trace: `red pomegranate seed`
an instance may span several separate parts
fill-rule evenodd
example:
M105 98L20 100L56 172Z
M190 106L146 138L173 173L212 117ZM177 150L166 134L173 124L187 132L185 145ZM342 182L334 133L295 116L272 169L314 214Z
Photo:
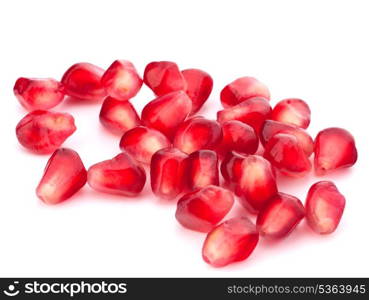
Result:
M222 126L223 139L218 148L218 152L223 156L230 151L235 151L244 154L253 154L258 150L259 141L257 135L252 127L239 121L232 120L223 123Z
M270 98L270 93L267 87L262 83L256 79L252 77L241 77L232 82L224 87L220 94L222 106L226 108L237 105L238 104L253 97L260 97L265 98L269 100Z
M236 189L236 184L240 177L241 177L242 171L242 167L241 169L242 163L243 161L246 156L245 156L233 151L229 151L225 156L221 164L220 170L221 170L222 175L225 180L225 182L230 189L236 192L238 192Z
M216 186L210 185L208 186L194 191L183 196L177 203L176 218L180 224L189 229L204 232L208 232L218 223L223 219L233 206L234 200L233 194L229 191L223 188Z
M125 60L116 60L105 72L102 77L101 82L105 89L108 95L119 100L125 101L130 99L134 97L139 91L144 81L142 80L133 64L129 61Z
M158 62L152 62L147 65L144 72L144 82L148 87L152 89L157 96L161 96L174 91L185 90L186 88L186 82L183 76L178 67L174 62L164 61L160 61Z
M218 122L211 120L198 116L189 119L180 125L174 137L174 146L186 153L190 154L195 151L202 149L215 149L222 140L222 131L220 126Z
M22 77L17 79L13 90L15 95L19 101L22 106L31 111L34 110L43 110L52 108L59 104L63 99L65 95L63 85L59 82L51 78L40 79L36 78L26 78Z
M301 128L305 129L309 126L310 122L310 118L311 112L309 107L306 102L300 99L293 98L289 99L285 99L277 103L272 112L271 118L276 121L281 121L279 122L295 125Z
M262 209L266 202L278 192L274 170L271 165L267 160L260 156L254 155L250 155L244 158L239 169L234 167L233 170L233 176L238 176L240 171L240 176L237 180L236 189L236 194L240 196L240 204L252 213L256 213Z
M99 117L101 122L107 129L116 134L121 135L127 131L137 126L141 123L140 119L135 109L129 101L123 101L117 100L111 97L107 97L104 101L102 105Z
M219 181L218 158L216 152L209 150L200 150L190 154L186 160L186 168L187 186L190 191L210 185L219 185Z
M301 177L306 175L311 169L311 163L305 153L301 145L296 137L290 134L278 133L272 137L266 145L265 150L264 157L270 161L272 165L278 169L282 173L288 176L297 177Z
M340 128L328 128L319 132L315 140L314 151L315 155L314 160L315 171L317 175L323 175L330 171L337 169L350 167L356 163L358 156L354 138L347 130Z
M152 156L154 153L161 149L169 147L171 144L169 140L159 131L142 126L138 126L126 132L122 137L120 142L120 146L121 150L125 151L138 161L146 164L150 164Z
M53 153L48 162L45 168L43 176L36 190L37 196L44 202L48 204L57 204L69 198L82 188L85 184L87 179L87 172L77 152L73 150L65 148L60 148Z
M320 181L311 186L308 193L305 204L306 210L306 218L309 225L315 232L322 234L328 234L335 231L341 219L345 206L345 198L338 190L334 183L329 181Z
M262 129L260 133L260 140L265 147L266 145L273 136L278 133L282 133L289 134L295 136L301 145L305 153L309 157L312 153L314 148L314 144L313 140L309 134L304 130L296 126L291 124L287 124L280 122L272 120L266 120L263 125Z
M176 148L166 148L158 151L152 156L150 168L151 176L151 185L153 193L158 196L167 199L174 199L183 191L184 187L185 167L185 159L189 156Z
M61 146L62 144L76 129L74 122L74 118L69 114L65 113L59 113L41 110L37 110L28 114L20 120L16 127L16 135L21 145L34 152L40 154L44 154L51 153Z
M174 135L179 125L186 119L189 114L191 110L191 101L184 91L176 91L159 97L155 99L150 102L143 108L141 116L142 121L145 126L158 130L164 134L171 139Z
M145 170L126 153L122 153L112 158L112 159L100 162L90 167L88 171L88 184L94 189L101 192L129 196L137 196L142 190L146 180Z
M210 95L213 87L213 81L210 75L202 70L196 69L187 69L182 71L182 74L187 84L186 94L190 97L192 103L192 107L191 114L193 114L200 110L203 105Z
M95 101L96 100L100 100L105 97L106 93L102 84L101 83L101 79L104 73L103 69L99 67L89 63L77 63L70 67L64 74L61 81L65 88L66 94L70 96L78 99Z
M300 222L304 218L305 214L305 210L303 205L299 199L293 196L284 193L280 193L270 199L261 210L258 215L256 224L259 231L260 235L268 237L277 238L281 238L287 236Z
M218 122L223 123L230 120L237 120L247 124L253 127L257 134L260 132L261 127L266 119L270 116L272 110L270 104L266 99L262 98L251 98L248 100L240 103L232 107L227 108L217 112L217 118Z
M242 217L230 219L222 223L209 232L205 240L202 251L202 255L205 262L215 267L221 267L231 263L244 260L250 256L257 244L259 239L259 235L253 223L248 218Z

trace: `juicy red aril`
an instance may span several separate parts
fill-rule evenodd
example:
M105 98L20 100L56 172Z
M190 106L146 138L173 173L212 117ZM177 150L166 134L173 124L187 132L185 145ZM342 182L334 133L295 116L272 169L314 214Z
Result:
M147 65L144 72L144 82L148 87L152 89L157 96L161 96L174 91L185 90L186 88L186 82L183 76L178 67L174 62L164 61L160 61L158 62L152 62Z
M257 244L259 239L259 235L253 223L248 218L242 217L230 219L222 223L209 232L205 240L202 251L202 255L205 262L215 267L221 267L231 263L244 260L250 256Z
M42 178L36 190L37 196L44 202L48 204L56 204L69 198L85 185L87 178L87 172L77 152L73 150L65 148L60 148L54 152L48 161Z
M240 169L232 169L237 172L232 174L238 176L238 172L240 172L240 177L235 179L237 180L236 189L236 194L240 196L240 201L243 206L252 213L255 213L262 209L266 202L278 192L274 171L271 165L267 160L260 156L254 155L249 155L243 159Z
M90 167L88 171L88 184L94 189L101 192L124 195L125 196L135 196L141 192L144 186L146 179L145 170L126 153L121 153L112 159L100 162Z
M302 147L305 153L309 157L312 153L314 148L314 144L313 140L309 134L303 129L291 124L287 124L280 122L272 120L266 120L263 125L260 135L260 139L265 148L266 145L273 136L278 133L282 133L289 134L295 136Z
M99 67L89 63L77 63L70 67L64 74L61 81L65 88L66 94L70 96L78 99L95 101L96 100L100 100L104 98L106 94L104 87L101 83L101 79L104 73L103 69Z
M238 104L253 97L261 97L265 98L269 100L270 94L268 88L262 83L256 79L252 77L241 77L232 82L224 87L220 94L222 106L226 108L237 105Z
M341 128L328 128L319 132L315 140L314 151L315 155L314 160L315 171L317 175L323 175L328 172L337 169L350 167L356 163L358 154L353 136L346 130Z
M187 69L182 71L182 74L187 84L186 93L190 98L192 102L192 107L191 114L193 114L200 110L203 105L210 95L213 87L213 81L210 75L202 70L196 69Z
M236 152L232 151L229 151L225 156L221 164L220 170L221 170L222 175L225 180L225 182L230 189L236 192L236 185L237 181L241 176L242 172L242 168L241 168L243 160L246 156L244 156Z
M217 112L217 118L218 122L223 123L230 120L237 120L247 124L253 127L257 134L260 132L261 127L266 119L270 116L272 110L270 105L268 101L264 98L260 98L251 98L232 107L227 108L223 110Z
M295 125L301 128L305 129L309 126L310 122L310 118L311 112L309 107L306 102L300 99L294 98L289 99L285 99L277 103L272 112L271 119L285 123Z
M105 72L101 78L101 82L105 89L108 95L119 100L125 101L131 99L137 94L141 87L143 83L143 81L138 74L137 71L132 63L126 60L116 60Z
M218 158L216 152L209 150L200 150L190 154L186 160L186 172L187 186L190 191L210 185L219 185L219 181Z
M36 153L43 154L51 153L61 146L61 145L76 129L74 122L74 118L69 114L65 113L59 113L40 110L36 110L26 115L16 126L16 135L21 145L30 150Z
M215 149L222 140L222 131L220 126L218 122L211 120L198 116L189 119L182 123L179 127L174 137L173 143L175 147L189 154L195 151L202 149Z
M173 199L179 195L183 191L184 187L185 167L185 159L189 156L176 148L166 148L158 151L152 156L150 168L151 176L151 185L153 193L158 196L167 199Z
M137 126L141 123L140 119L135 109L129 101L123 101L117 100L111 97L107 97L104 101L102 105L99 117L102 124L110 131L116 134L120 134L121 135L127 131Z
M258 215L256 224L259 231L260 235L268 237L277 238L281 238L287 236L300 222L304 218L305 214L305 210L303 205L299 199L293 196L284 193L280 193L275 196L271 198L261 210Z
M305 153L298 140L295 136L289 134L279 133L272 137L266 145L265 150L264 157L270 161L272 165L278 169L282 173L288 176L297 177L301 177L305 175L311 170L311 163Z
M234 202L234 198L231 192L218 186L209 185L208 186L185 195L178 201L177 208L175 216L179 223L185 227L190 229L202 232L208 232L218 223L222 220L232 207Z
M258 150L259 140L253 128L250 126L239 121L232 120L223 123L222 126L223 139L218 148L219 153L223 155L230 151L235 151L244 154L253 154Z
M142 126L138 126L126 132L122 137L120 142L120 146L121 150L125 151L138 161L146 164L150 164L152 156L154 153L161 149L169 147L171 144L169 140L159 131Z
M40 79L34 78L24 78L22 77L17 79L13 90L15 95L23 107L30 111L35 110L40 110L49 109L54 107L60 103L63 99L65 95L63 85L59 82L51 78Z
M187 95L182 91L176 91L159 97L155 99L150 102L143 108L141 116L142 121L145 126L153 128L161 132L171 139L174 135L179 125L186 119L189 114L191 110L191 101Z
M305 204L306 212L306 218L309 225L315 232L322 234L328 234L335 231L341 219L345 206L345 198L338 190L334 183L329 181L320 181L311 186L308 193Z

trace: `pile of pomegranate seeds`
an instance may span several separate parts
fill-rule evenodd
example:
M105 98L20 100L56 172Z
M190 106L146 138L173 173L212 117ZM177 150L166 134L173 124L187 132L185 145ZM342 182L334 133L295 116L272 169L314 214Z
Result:
M238 78L224 87L219 97L224 109L218 112L216 120L209 120L197 114L212 92L213 80L209 74L199 69L180 70L176 63L167 61L151 62L146 67L142 79L133 64L126 60L117 60L106 70L89 63L77 63L66 71L60 82L52 78L38 79L21 77L15 82L14 93L21 105L30 112L21 119L16 128L16 134L20 144L34 153L51 155L36 191L37 196L46 204L57 204L73 196L87 183L93 190L130 197L138 196L143 189L147 178L144 165L149 166L152 192L158 197L173 201L177 200L176 219L184 228L207 233L202 252L203 260L212 266L219 267L248 258L257 246L260 236L264 238L281 239L291 233L304 218L313 231L320 234L329 234L336 230L344 211L345 198L332 181L318 181L308 189L305 206L297 197L278 191L278 178L281 174L292 177L304 177L314 168L317 176L329 174L336 169L352 167L357 160L357 152L353 136L345 129L332 127L320 131L314 141L306 130L310 124L311 112L307 103L300 99L292 98L281 100L272 108L270 104L270 91L264 84L252 77ZM48 111L64 100L65 96L102 103L99 117L103 126L121 138L117 142L122 152L114 157L95 164L86 169L78 153L71 149L61 148L62 144L76 129L73 117L67 113ZM156 98L147 103L143 109L140 117L130 101L140 90L144 82L152 90ZM244 209L245 215L224 220L232 208L236 199ZM246 216L246 211L256 216L256 225Z

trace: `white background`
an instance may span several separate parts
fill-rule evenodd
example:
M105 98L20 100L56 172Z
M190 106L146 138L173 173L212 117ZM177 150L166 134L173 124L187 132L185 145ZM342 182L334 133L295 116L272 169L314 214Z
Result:
M368 1L181 1L0 1L0 98L1 102L0 211L0 276L246 276L250 277L277 276L369 276L368 254L369 202L368 193L369 139L368 130L369 87ZM12 94L12 88L17 76L59 78L72 63L87 61L105 68L115 59L130 59L141 73L148 62L156 60L173 60L183 69L193 67L204 69L213 76L215 85L212 95L200 113L212 119L220 108L219 93L223 86L238 77L248 75L255 76L270 87L273 105L285 97L300 97L308 102L312 110L312 121L309 131L314 137L319 130L331 126L341 126L351 131L356 139L360 158L354 168L324 178L333 179L347 199L347 207L338 230L331 236L319 236L310 231L304 223L289 237L279 242L261 241L250 258L246 261L216 270L202 261L201 250L204 235L181 228L174 219L175 204L161 201L151 195L149 183L140 197L131 199L96 193L87 186L67 202L57 206L47 206L39 201L34 192L48 158L30 153L21 148L15 137L15 125L26 113ZM65 103L55 109L74 114L78 130L63 144L78 151L87 167L119 153L119 139L103 129L98 120L99 104ZM307 190L317 179L312 175L298 180L280 180L280 190L297 196L304 201ZM132 101L139 111L154 96L146 86ZM245 213L236 206L232 214Z

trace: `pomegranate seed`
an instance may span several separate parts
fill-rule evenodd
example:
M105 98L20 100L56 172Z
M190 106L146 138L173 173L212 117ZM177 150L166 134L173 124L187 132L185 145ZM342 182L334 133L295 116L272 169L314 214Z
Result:
M223 123L230 120L237 120L247 124L253 127L257 134L260 132L261 127L266 119L270 116L272 110L269 103L266 99L262 98L251 98L248 100L240 103L232 107L227 108L217 112L217 118L218 122Z
M78 153L73 150L65 148L60 148L55 151L50 158L45 168L43 176L36 190L36 194L42 201L48 204L57 204L69 198L82 188L85 184L87 179L87 173Z
M77 63L70 67L64 74L61 81L65 88L66 94L70 96L78 99L95 101L96 100L100 100L104 98L106 94L105 90L101 83L101 79L104 73L103 69L99 67L89 63Z
M190 154L186 160L186 168L187 186L190 191L210 185L219 185L219 181L218 158L216 152L209 150L200 150Z
M130 99L134 97L139 91L143 83L143 81L138 74L134 66L130 61L124 60L116 60L105 72L102 77L101 82L105 89L108 95L119 100L125 101Z
M234 202L233 194L229 191L220 187L211 185L187 194L182 197L177 203L176 218L180 224L189 229L204 232L208 232L218 223L222 220L232 207Z
M294 125L293 125L271 120L265 120L264 124L260 133L260 139L265 148L266 145L273 136L278 133L282 133L289 134L295 136L302 147L305 153L309 157L312 153L314 148L314 144L313 140L309 134L304 130Z
M277 103L272 112L271 118L276 121L278 121L289 124L295 125L301 128L305 129L309 126L310 122L310 118L311 112L309 107L306 102L300 99L293 98L289 99L285 99Z
M159 131L142 126L138 126L126 132L122 137L120 142L120 146L121 150L125 151L138 161L146 164L150 164L152 156L154 153L161 149L169 147L171 144L169 140Z
M141 123L140 119L135 109L129 101L123 101L117 100L111 97L107 97L104 101L102 105L99 117L101 122L107 129L116 134L121 135L127 131L137 126Z
M218 152L223 156L230 151L236 151L243 154L253 154L258 150L259 141L254 129L250 126L239 121L233 120L222 123L222 129L223 137L222 142L218 148Z
M240 204L252 213L256 213L262 209L266 202L278 192L274 170L269 162L261 156L253 155L249 155L243 159L241 166L233 167L233 176L241 176L235 181L237 182L236 189L236 194L240 196Z
M178 67L174 62L164 61L160 61L158 62L152 62L147 65L144 72L144 82L157 96L161 96L174 91L185 90L186 88L186 82L183 76Z
M40 154L45 154L54 152L69 136L73 134L76 129L74 122L74 118L69 114L65 113L59 113L41 110L37 110L28 114L20 120L16 127L16 135L21 145L34 152Z
M151 176L151 184L152 190L154 194L160 197L167 199L174 199L183 191L184 187L184 183L183 179L185 175L185 159L189 156L176 148L166 148L158 151L152 156L150 168Z
M350 167L356 163L358 156L354 138L347 130L340 128L328 128L319 132L315 140L314 151L315 155L314 159L315 171L317 175L323 175L330 171L337 169Z
M278 133L271 138L265 148L264 157L268 159L274 167L275 167L282 173L288 176L297 177L301 177L307 174L311 169L311 164L303 149L298 141L296 137L290 134Z
M145 126L153 128L161 132L171 139L174 135L179 125L186 119L189 114L191 110L191 101L187 95L182 91L176 91L157 98L150 102L143 108L141 116L142 121Z
M244 260L250 256L257 244L259 239L259 235L253 223L247 217L239 217L230 219L222 223L209 232L205 240L202 251L202 255L205 262L215 267L221 267L230 264L230 263Z
M22 77L17 79L13 90L15 95L19 101L22 106L31 111L34 110L43 110L52 108L59 104L63 99L65 95L63 87L61 83L51 78L40 79L34 78L26 78Z
M328 234L335 231L341 219L345 206L345 198L338 190L334 183L330 181L320 181L311 186L308 193L305 204L307 221L310 227L316 232L322 234Z
M220 94L222 106L226 108L237 105L238 104L253 97L261 97L270 100L270 93L267 87L262 83L256 79L252 77L241 77L232 82L224 87Z
M221 164L221 168L220 169L224 179L225 179L225 182L230 189L236 192L236 186L237 180L241 177L242 171L241 167L242 165L243 159L247 156L244 156L236 152L232 151L229 151L225 156Z
M198 112L210 95L213 87L213 80L209 74L201 70L197 69L187 69L182 71L182 74L187 84L186 94L190 97L192 103L192 107L191 114Z
M215 121L206 119L199 116L190 118L180 125L174 137L174 146L186 153L190 154L191 153L201 149L215 149L222 140L222 131L220 125Z
M293 196L284 193L280 193L270 199L261 210L258 215L256 224L260 234L261 235L274 238L281 238L287 236L300 222L304 218L305 214L305 210L303 205L299 199Z
M114 194L118 194L126 196L135 196L141 192L144 186L146 179L145 169L138 164L126 153L122 153L112 158L112 159L100 162L90 167L88 171L88 184L94 189L101 192Z

